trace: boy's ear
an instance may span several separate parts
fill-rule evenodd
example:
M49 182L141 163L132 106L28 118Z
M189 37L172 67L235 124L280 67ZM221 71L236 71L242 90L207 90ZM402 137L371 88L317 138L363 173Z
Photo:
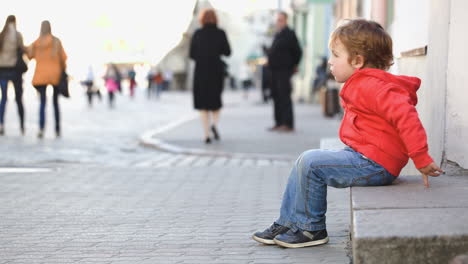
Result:
M364 61L365 61L364 57L361 55L356 55L353 60L352 62L352 66L357 69L361 69L364 65Z

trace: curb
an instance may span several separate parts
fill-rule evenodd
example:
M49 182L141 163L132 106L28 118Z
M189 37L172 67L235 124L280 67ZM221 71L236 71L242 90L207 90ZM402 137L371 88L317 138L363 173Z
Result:
M216 151L193 148L186 148L174 145L157 138L157 135L168 131L187 122L191 121L198 117L198 114L193 113L166 125L160 128L148 131L141 135L139 141L142 146L153 148L158 150L175 154L180 154L202 156L208 156L232 158L243 159L263 159L285 161L291 161L296 159L296 156L255 153L243 153Z

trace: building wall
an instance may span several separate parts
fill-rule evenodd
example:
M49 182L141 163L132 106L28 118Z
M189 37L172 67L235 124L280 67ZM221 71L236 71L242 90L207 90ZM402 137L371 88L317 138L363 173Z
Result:
M306 28L303 44L302 72L300 76L296 76L296 82L295 97L310 102L311 98L312 81L316 76L315 69L320 62L322 56L327 56L328 52L328 39L330 32L328 19L331 15L331 4L318 3L320 4L310 4L308 10Z
M424 0L413 0L409 1L405 0L394 0L394 15L392 25L387 25L387 29L392 36L394 53L397 57L403 51L426 46L428 44L429 32L430 1Z
M420 119L428 135L428 143L430 147L430 154L433 156L442 151L441 146L434 147L432 138L439 136L434 134L430 126L434 123L426 112L431 109L431 104L434 103L430 96L431 91L429 90L430 86L425 80L427 80L427 66L428 56L416 56L414 57L405 57L397 59L396 64L398 64L399 74L414 76L420 78L422 82L421 86L417 93L418 97L417 111L418 111ZM408 175L418 175L419 173L411 160L410 160L407 166L402 170L401 174Z
M398 59L392 73L407 75L411 75L421 78L422 82L421 86L418 92L419 101L417 107L420 119L427 132L429 149L430 154L434 159L436 163L440 164L442 160L445 149L445 95L447 87L446 71L447 67L447 61L449 9L444 1L436 0L429 2L422 0L407 1L397 0L395 3L395 11L392 25L389 25L391 34L394 41L394 51L395 55ZM401 52L425 46L428 45L428 51L426 56L410 57L400 57ZM405 174L419 174L411 161L405 168L402 173ZM438 19L428 19L431 17L438 17Z
M300 6L296 4L296 9L294 13L294 29L300 41L303 51L303 56L300 63L299 72L293 76L294 92L293 96L296 100L308 102L312 102L312 83L315 76L315 69L320 62L322 56L327 56L328 52L328 40L331 28L330 28L332 12L332 5L329 1L317 2L310 1Z
M433 0L429 3L428 30L427 36L428 50L426 62L421 61L411 66L410 60L403 58L399 61L399 74L411 74L417 72L416 68L425 68L426 72L422 76L423 84L418 94L420 100L417 107L422 122L426 129L431 156L439 163L445 158L458 164L464 168L468 168L468 120L468 109L466 105L468 77L465 67L468 56L466 49L468 38L465 33L468 20L464 10L468 10L468 2L461 0ZM422 43L423 34L414 36L413 43ZM416 172L408 165L405 172ZM394 32L399 32L398 27L394 26ZM400 30L405 24L400 25ZM410 12L405 16L411 16ZM407 40L412 38L408 35Z
M468 35L465 33L468 25L468 16L465 14L468 9L468 1L464 0L451 0L449 29L448 46L448 60L447 83L447 113L446 117L447 121L446 127L447 131L446 154L446 158L457 163L464 168L468 168L468 109L467 105L468 95L468 75L466 69L468 58L467 45L468 47ZM440 0L436 2L440 5L448 1ZM433 17L433 20L439 20L439 17Z

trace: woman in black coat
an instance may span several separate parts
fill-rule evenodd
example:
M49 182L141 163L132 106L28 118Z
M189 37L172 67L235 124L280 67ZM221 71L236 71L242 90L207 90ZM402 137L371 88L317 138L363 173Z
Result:
M219 141L219 134L216 127L219 120L219 112L222 105L221 95L226 74L226 64L220 59L221 55L229 56L231 52L230 47L225 32L217 27L217 19L214 10L210 9L206 9L201 13L200 20L203 28L196 30L193 36L190 47L190 56L195 62L194 82L193 89L195 109L200 110L205 136L205 143L211 143L210 128L215 139ZM209 120L212 119L212 124Z

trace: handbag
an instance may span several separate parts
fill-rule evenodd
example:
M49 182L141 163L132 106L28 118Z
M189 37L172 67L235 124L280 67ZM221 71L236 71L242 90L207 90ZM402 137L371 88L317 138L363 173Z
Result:
M61 69L61 74L59 84L57 85L58 93L58 94L62 95L67 98L71 97L70 96L69 90L68 75L66 72L65 62L64 61L62 57L61 56L59 57ZM57 43L58 47L61 48L61 43L57 40L59 39L55 39L55 43ZM60 56L60 51L58 51L58 52Z
M25 61L24 60L23 55L24 53L22 49L18 47L17 52L17 59L16 63L15 68L16 71L22 74L26 72L28 69L28 67Z
M66 70L62 70L60 79L59 83L57 87L58 89L58 93L62 95L67 98L69 98L70 97L68 81L68 74L64 71Z

